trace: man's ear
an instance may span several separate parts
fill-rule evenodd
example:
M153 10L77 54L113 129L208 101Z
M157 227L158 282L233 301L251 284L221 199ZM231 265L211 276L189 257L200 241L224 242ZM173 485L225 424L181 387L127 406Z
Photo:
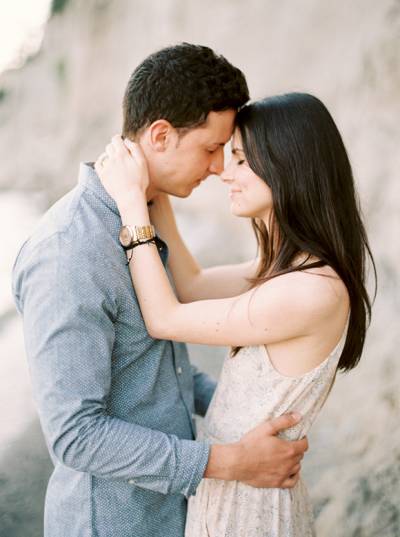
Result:
M154 151L160 152L164 151L172 144L176 145L178 136L176 129L166 120L161 119L152 123L148 129L148 141L152 147Z

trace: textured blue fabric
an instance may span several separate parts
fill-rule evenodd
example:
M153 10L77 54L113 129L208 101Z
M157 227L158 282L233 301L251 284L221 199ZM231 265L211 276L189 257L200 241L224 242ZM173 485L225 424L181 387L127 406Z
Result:
M56 203L42 218L38 227L22 248L14 266L13 289L18 310L23 314L25 342L35 397L44 434L55 468L48 485L45 510L45 537L166 537L183 536L186 513L186 498L193 494L203 475L209 454L209 446L194 440L193 411L204 415L216 384L189 364L185 345L151 338L147 333L132 285L125 254L117 239L121 222L116 205L103 188L92 166L82 163L78 186ZM165 243L157 241L165 265L168 252Z

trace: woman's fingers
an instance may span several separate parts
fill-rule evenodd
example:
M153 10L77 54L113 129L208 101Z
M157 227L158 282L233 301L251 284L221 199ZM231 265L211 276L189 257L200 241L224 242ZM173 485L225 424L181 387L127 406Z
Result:
M112 137L110 142L106 147L118 154L126 155L128 149L129 153L133 151L141 156L143 154L139 145L139 144L133 142L127 138L123 139L121 135L117 134Z
M108 143L110 144L107 144L105 151L107 155L109 158L113 158L117 153L115 148L112 143Z
M133 142L129 139L128 138L124 138L123 142L128 149L128 150L132 149L135 145L134 142Z
M96 171L99 176L103 166L104 162L108 157L107 153L105 152L103 152L98 158L96 161L94 166Z
M102 166L104 162L108 157L108 156L106 152L103 152L98 158L96 162L96 165L98 165Z
M114 148L116 153L122 156L127 155L128 153L127 148L121 136L119 135L114 135L111 142Z
M133 142L127 138L123 139L120 135L113 136L111 141L109 154L111 155L124 157L129 155L135 160L137 164L141 166L145 166L146 164L145 158L139 144Z
M149 184L149 179L146 159L139 146L131 142L127 145L120 135L115 135L107 145L104 153L96 160L95 167L96 171L110 195L116 200L120 199L124 199L125 194L134 186L139 186L145 193Z
M128 139L124 139L124 144L131 154L133 156L139 161L137 162L143 162L145 159L143 152L139 144L135 143Z
M126 155L130 153L134 156L137 154L141 154L140 147L138 144L131 142L128 138L122 139L121 135L114 135L111 142L116 151L116 153L122 155Z
M143 152L139 144L133 142L129 140L127 140L125 145L128 149L130 153L141 166L147 166L146 160Z

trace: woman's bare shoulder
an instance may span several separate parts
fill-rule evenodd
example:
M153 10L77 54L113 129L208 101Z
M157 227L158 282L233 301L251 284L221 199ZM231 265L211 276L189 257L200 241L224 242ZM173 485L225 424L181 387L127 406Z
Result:
M282 307L293 312L301 312L312 316L323 317L331 315L339 309L348 309L348 295L346 287L341 279L335 271L329 266L323 266L309 269L302 271L296 271L278 276L268 281L262 285L269 286L269 291L275 294L282 302Z

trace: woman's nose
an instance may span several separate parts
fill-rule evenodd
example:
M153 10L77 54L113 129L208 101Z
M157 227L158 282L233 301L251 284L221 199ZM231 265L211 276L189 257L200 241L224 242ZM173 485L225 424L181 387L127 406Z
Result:
M230 180L227 174L227 172L226 167L220 175L221 180L226 183Z
M226 183L229 183L233 181L233 176L231 163L229 163L224 169L220 175L221 180Z

